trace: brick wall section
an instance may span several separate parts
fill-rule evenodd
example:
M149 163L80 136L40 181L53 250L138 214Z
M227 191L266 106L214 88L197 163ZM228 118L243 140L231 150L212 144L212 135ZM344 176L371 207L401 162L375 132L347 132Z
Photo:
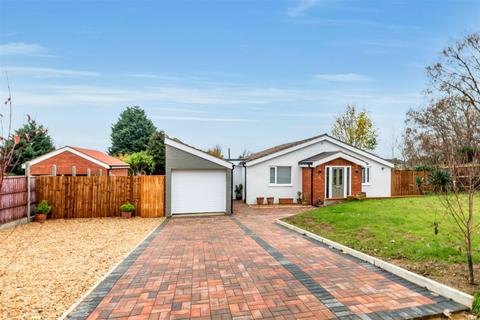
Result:
M361 170L361 166L341 158L338 158L314 168L313 169L313 204L316 205L319 200L325 200L325 183L326 175L325 166L351 166L351 193L354 195L361 193L361 181L362 175ZM311 176L312 168L302 168L302 191L309 205L311 203Z
M56 169L57 175L72 175L72 166L76 166L76 175L86 175L88 167L90 170L92 175L99 175L99 171L102 171L102 175L107 175L107 169L93 162L87 160L68 151L66 151L31 166L30 170L32 175L52 175L52 166L56 164ZM112 169L111 175L120 176L128 176L128 169Z

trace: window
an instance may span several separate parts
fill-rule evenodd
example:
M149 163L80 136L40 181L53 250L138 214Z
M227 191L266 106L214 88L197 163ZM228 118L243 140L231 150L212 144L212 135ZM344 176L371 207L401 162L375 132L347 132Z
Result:
M370 167L362 167L362 184L369 184L370 182Z
M291 183L291 167L287 166L279 166L277 167L271 167L270 170L270 184L279 185L290 185Z

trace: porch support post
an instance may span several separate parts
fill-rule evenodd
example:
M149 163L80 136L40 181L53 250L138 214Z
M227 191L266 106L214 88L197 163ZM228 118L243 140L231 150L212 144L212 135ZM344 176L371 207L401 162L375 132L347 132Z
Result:
M314 168L309 164L310 171L311 177L311 203L312 207L314 205L313 202L313 193L314 189L313 184L314 181L313 176Z

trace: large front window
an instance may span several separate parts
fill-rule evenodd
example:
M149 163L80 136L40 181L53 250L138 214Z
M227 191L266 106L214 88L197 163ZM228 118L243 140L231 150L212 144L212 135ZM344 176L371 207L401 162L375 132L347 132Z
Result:
M291 183L291 167L289 166L278 166L274 167L270 167L270 184L275 185L290 185Z

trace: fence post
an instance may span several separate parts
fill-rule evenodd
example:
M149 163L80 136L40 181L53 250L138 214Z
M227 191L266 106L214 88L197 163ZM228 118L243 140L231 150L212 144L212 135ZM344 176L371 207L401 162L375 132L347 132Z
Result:
M30 162L27 162L25 168L26 179L27 187L27 222L30 222L31 216L31 185L30 172Z

